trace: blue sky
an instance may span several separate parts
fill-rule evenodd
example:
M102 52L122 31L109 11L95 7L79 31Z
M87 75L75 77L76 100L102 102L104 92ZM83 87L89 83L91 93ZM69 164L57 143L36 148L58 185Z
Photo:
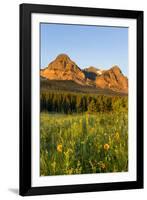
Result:
M95 26L75 25L54 24L50 24L40 23L40 41L41 59L40 63L42 68L46 67L58 54L64 53L68 55L82 69L89 66L93 66L102 69L109 69L113 65L119 65L123 73L127 76L128 74L128 28L112 27Z

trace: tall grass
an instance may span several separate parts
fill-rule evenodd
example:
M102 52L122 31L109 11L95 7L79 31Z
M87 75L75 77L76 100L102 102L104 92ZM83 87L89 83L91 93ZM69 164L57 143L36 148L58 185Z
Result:
M41 113L40 136L40 175L44 176L51 175L76 174L96 173L113 172L120 172L128 170L128 116L127 112L118 113L114 113L81 114L65 115L61 114L57 114Z

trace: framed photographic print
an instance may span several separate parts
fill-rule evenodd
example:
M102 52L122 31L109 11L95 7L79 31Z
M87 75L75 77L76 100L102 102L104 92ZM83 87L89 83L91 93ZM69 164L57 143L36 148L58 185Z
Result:
M107 9L74 7L28 4L21 4L20 7L20 195L34 195L98 191L111 190L134 189L143 188L143 11L117 10Z

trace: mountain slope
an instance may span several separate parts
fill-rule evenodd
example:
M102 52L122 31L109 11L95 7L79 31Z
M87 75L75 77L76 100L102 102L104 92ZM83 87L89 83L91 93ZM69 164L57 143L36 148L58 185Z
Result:
M94 85L93 87L86 85L81 85L76 83L76 82L69 80L50 80L43 78L41 78L40 81L41 92L55 91L58 92L72 92L76 93L91 94L105 95L112 96L124 96L128 95L126 93L114 91L110 89L96 88Z
M40 70L40 76L44 78L49 80L53 80L55 81L57 87L57 85L62 83L62 87L64 85L62 81L72 81L70 82L65 82L68 84L72 84L73 86L73 82L77 84L75 85L76 89L78 83L78 88L80 88L80 86L87 86L93 88L94 91L99 90L111 91L120 93L124 93L127 94L128 92L128 79L122 73L119 67L114 65L111 69L107 70L101 70L96 68L92 66L81 70L74 61L71 60L68 55L64 54L61 54L56 57L56 59L51 62L45 69ZM58 86L59 89L61 87L59 86Z
M105 71L99 76L97 76L96 81L96 87L107 88L111 89L115 91L123 92L127 93L128 91L128 81L127 77L124 76L121 71L119 67L118 66L114 66L110 69Z
M86 78L94 80L96 79L98 69L94 68L96 67L91 66L89 67L84 69L83 71L86 77Z
M76 64L76 63L71 60L66 54L61 54L57 56L56 59L49 64L48 67L42 70L41 71L41 76L46 78L50 80L72 80L79 84L83 85L86 84L85 74L82 71Z

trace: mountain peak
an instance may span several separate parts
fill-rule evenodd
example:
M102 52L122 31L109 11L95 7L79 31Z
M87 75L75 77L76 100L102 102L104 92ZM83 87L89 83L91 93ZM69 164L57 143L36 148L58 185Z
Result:
M48 65L48 69L57 70L68 70L66 71L71 70L73 71L80 70L78 66L77 66L75 62L73 62L67 54L61 53L63 54L59 54L55 59L56 60L54 60Z
M108 70L105 70L102 74L101 76L97 77L96 82L96 86L99 87L105 88L109 88L116 91L121 91L127 93L128 91L128 80L122 73L119 67L120 66L114 65L116 66L111 66L113 67Z
M69 56L66 54L63 53L59 54L56 58L56 59L61 60L70 60Z
M122 72L118 65L116 65L112 66L113 67L109 70L111 70L116 74L120 74L121 73L122 75Z
M84 75L85 73L86 78L94 80L96 79L98 69L93 66L90 66L84 69L83 68Z
M62 53L57 56L52 62L47 65L49 66L41 70L40 71L41 76L49 80L60 80L73 81L81 85L86 85L94 87L98 89L109 89L114 91L118 91L126 93L128 92L128 79L124 76L119 67L120 66L115 65L110 68L111 69L105 70L101 70L91 66L82 70L78 67L76 63L70 59L70 57L66 54Z
M90 66L86 68L85 67L84 71L96 73L99 69L97 69L97 68L93 66Z
M85 76L81 69L78 67L76 63L72 61L68 55L64 54L59 54L52 62L48 64L48 67L41 71L41 76L45 77L50 80L72 80L82 85L85 84Z

